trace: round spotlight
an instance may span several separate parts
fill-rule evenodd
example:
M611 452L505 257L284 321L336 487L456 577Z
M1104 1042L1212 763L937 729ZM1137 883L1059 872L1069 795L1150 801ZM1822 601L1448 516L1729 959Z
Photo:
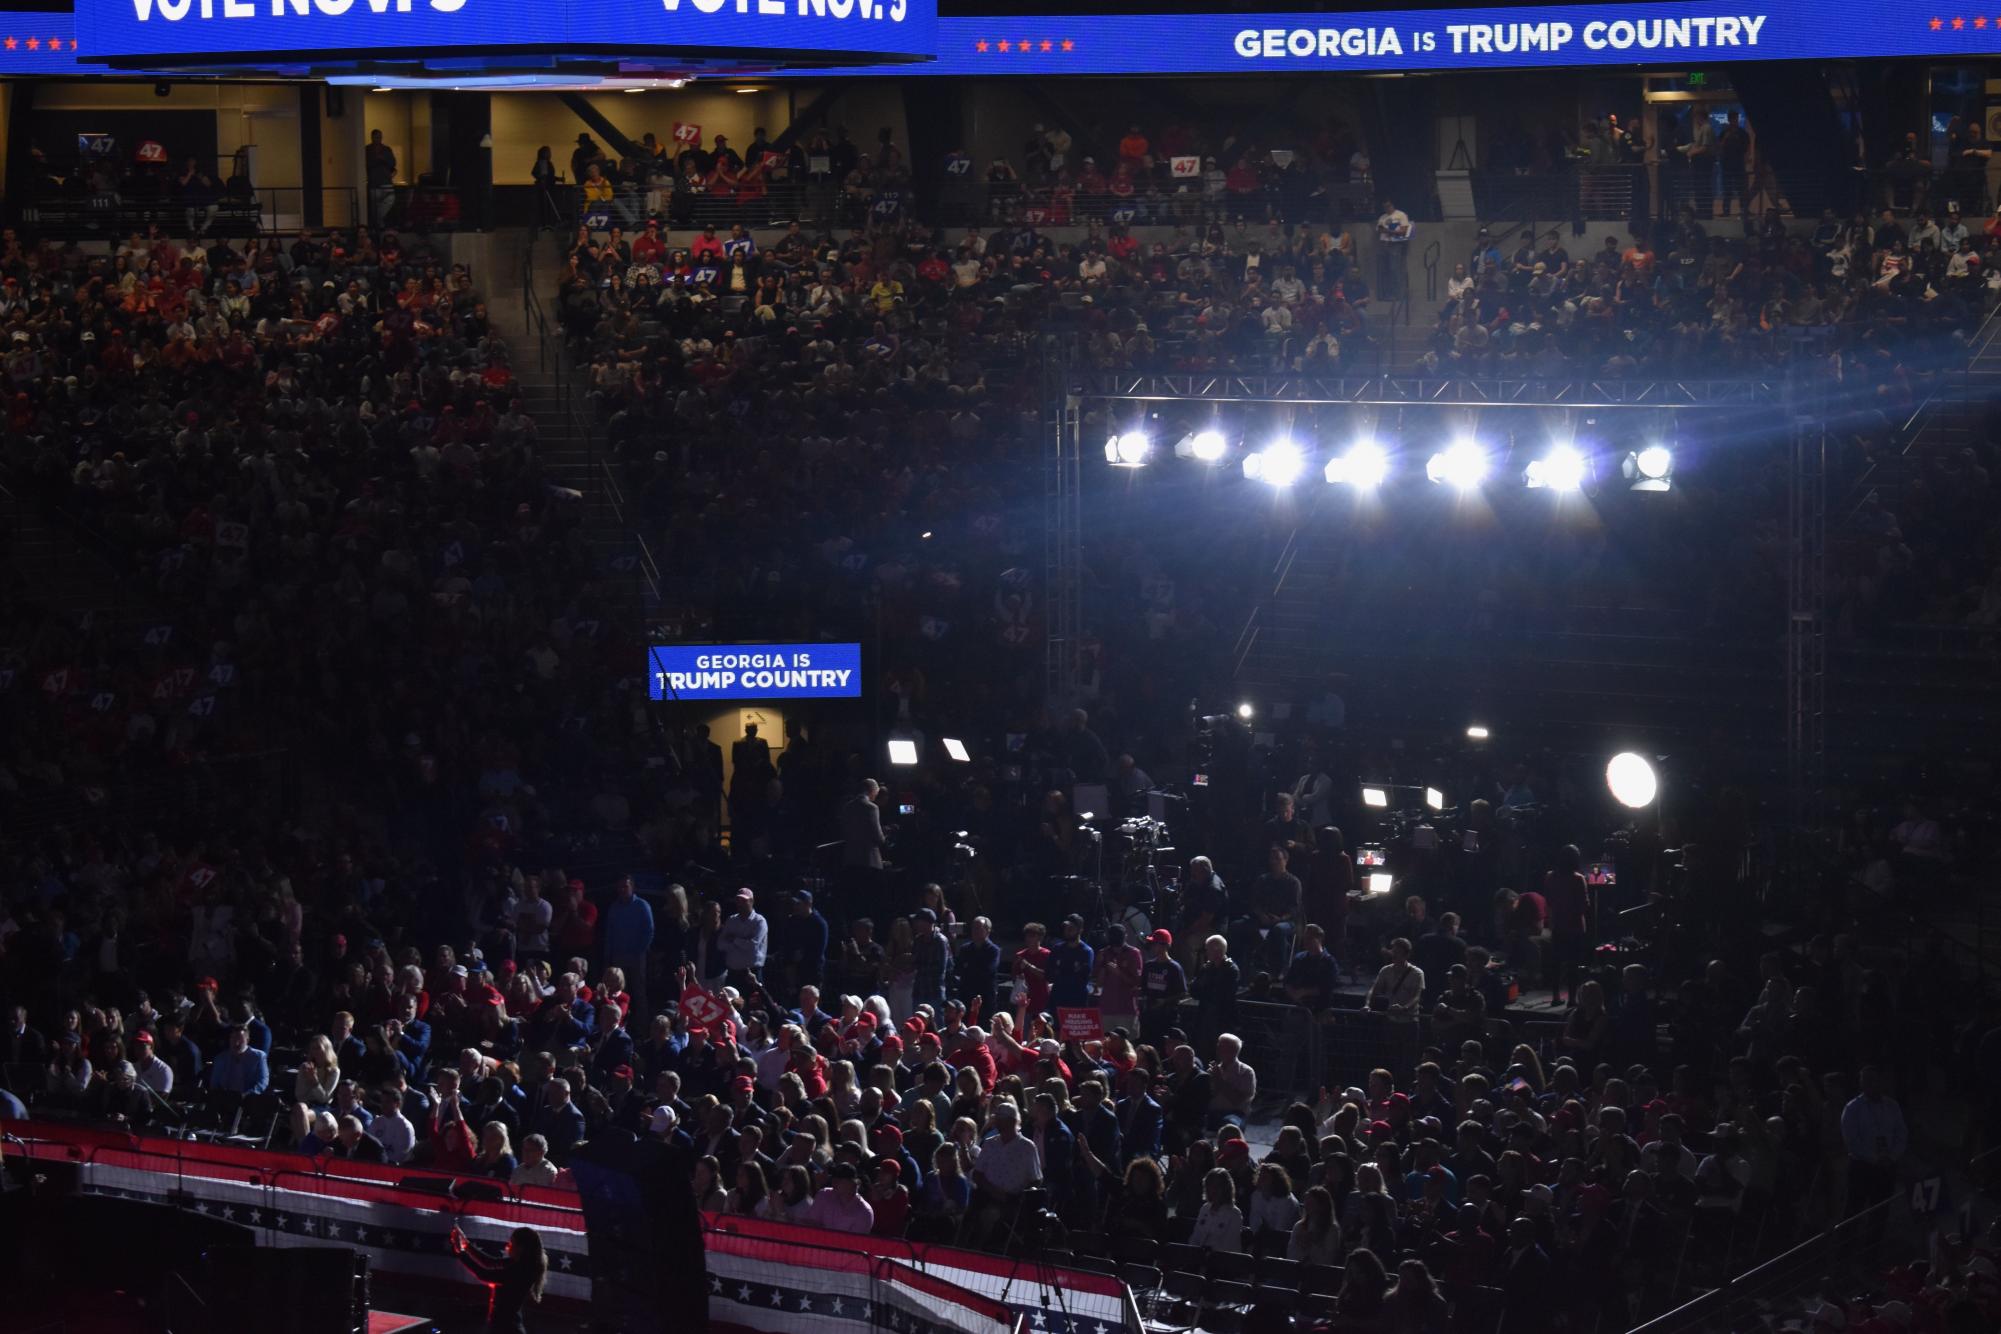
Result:
M1587 475L1587 461L1581 452L1569 446L1557 446L1541 459L1531 461L1526 470L1527 484L1532 488L1543 488L1564 492L1580 490Z
M1606 780L1613 797L1624 806L1635 809L1647 807L1655 801L1658 791L1658 780L1652 765L1642 756L1633 752L1620 752L1609 761L1606 772Z
M1446 484L1463 491L1477 488L1487 475L1488 459L1478 444L1471 440L1460 440L1442 453L1433 455L1427 462L1426 475L1432 482Z
M1194 457L1202 462L1213 463L1218 461L1226 454L1227 444L1222 432L1214 430L1206 430L1196 434L1192 439L1191 446Z
M1245 460L1246 475L1278 488L1290 487L1304 471L1306 462L1304 454L1295 443L1289 440L1278 440Z
M1139 466L1145 463L1151 448L1150 441L1143 432L1131 431L1119 435L1115 441L1115 449L1118 463L1127 466Z
M1237 715L1240 719L1248 721L1254 716L1254 706L1249 702L1242 702L1237 707Z
M1365 440L1352 445L1345 455L1329 461L1325 470L1326 481L1333 484L1346 484L1359 489L1372 489L1380 486L1388 473L1388 459L1382 448L1373 441Z
M1671 451L1663 445L1650 445L1640 450L1635 457L1635 465L1642 476L1649 480L1660 480L1665 478L1671 470L1673 461Z

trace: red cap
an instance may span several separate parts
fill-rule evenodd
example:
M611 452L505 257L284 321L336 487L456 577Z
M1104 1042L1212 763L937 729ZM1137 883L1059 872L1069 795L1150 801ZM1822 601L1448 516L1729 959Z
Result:
M895 1158L883 1158L878 1163L876 1169L878 1174L886 1173L893 1178L900 1178L902 1168L899 1160Z
M924 1034L927 1030L927 1026L922 1016L913 1016L904 1022L902 1026L905 1033L909 1034L913 1039Z
M888 1143L900 1147L903 1142L903 1135L900 1128L892 1124L884 1124L877 1127L873 1137L877 1143Z
M149 1032L142 1030L135 1035L134 1040L135 1042L149 1046L153 1045L154 1041L153 1035Z
M1394 1136L1394 1128L1386 1121L1378 1120L1372 1122L1369 1127L1369 1134L1375 1137L1381 1138Z
M203 977L196 984L198 990L213 991L219 990L219 985L216 979L212 977Z
M901 1052L904 1047L903 1039L896 1034L892 1033L882 1039L881 1044L883 1051Z
M1148 944L1158 944L1173 947L1173 937L1171 932L1164 928L1159 928L1150 933L1147 938Z
M1247 1141L1238 1138L1223 1145L1218 1154L1218 1163L1226 1164L1248 1159L1250 1155L1250 1147Z
M612 1076L630 1082L634 1079L634 1071L629 1065L621 1064L613 1069Z
M708 1035L708 1031L705 1025L698 1024L691 1024L686 1031L689 1038L700 1036L706 1039Z
M1402 1092L1394 1092L1387 1098L1387 1105L1392 1108L1399 1109L1408 1109L1410 1102L1408 1095Z
M735 1093L754 1093L755 1085L753 1079L746 1075L739 1075L732 1081L731 1090Z

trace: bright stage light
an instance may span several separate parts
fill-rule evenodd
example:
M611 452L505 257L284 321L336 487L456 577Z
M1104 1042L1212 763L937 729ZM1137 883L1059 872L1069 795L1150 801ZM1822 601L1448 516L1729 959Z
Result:
M1490 729L1484 725L1472 724L1466 728L1467 739L1483 741L1490 737Z
M1441 790L1428 786L1425 790L1425 801L1428 808L1434 811L1443 810L1446 804L1445 797Z
M1636 809L1647 807L1655 801L1658 791L1658 778L1652 766L1643 756L1633 752L1620 752L1609 761L1606 772L1606 781L1613 796L1621 805Z
M1325 478L1329 484L1345 484L1360 489L1372 489L1379 486L1387 475L1388 459L1381 447L1371 440L1362 440L1351 446L1345 455L1328 461L1325 470Z
M1105 447L1106 461L1117 466L1134 467L1142 466L1147 460L1151 447L1150 439L1142 431L1130 431L1110 438Z
M1213 463L1222 459L1227 450L1227 442L1221 431L1205 430L1194 435L1191 442L1192 455L1202 462Z
M1237 707L1237 715L1239 719L1249 721L1254 715L1254 706L1249 702L1242 702Z
M888 743L889 760L892 765L903 767L915 766L919 763L916 741L909 739L891 739Z
M1367 886L1365 892L1369 895L1379 895L1389 893L1393 887L1394 880L1393 873L1379 871L1368 874L1366 882Z
M1388 807L1389 802L1387 789L1381 787L1365 785L1362 789L1362 799L1366 807L1379 809Z
M1647 446L1627 456L1623 470L1635 491L1663 492L1670 489L1674 461L1671 450L1665 446L1656 444Z
M1573 492L1580 489L1586 479L1588 466L1584 455L1571 446L1556 446L1542 458L1531 461L1525 471L1526 484L1531 488L1543 488L1561 492Z
M1305 456L1296 444L1288 439L1281 439L1246 457L1243 464L1245 477L1279 488L1290 487L1305 469Z
M958 738L945 737L941 740L948 756L953 762L965 763L970 761L970 754L964 742Z
M1427 476L1432 482L1447 484L1461 491L1476 489L1486 476L1488 465L1486 454L1476 442L1470 439L1460 439L1442 453L1433 455L1427 463Z

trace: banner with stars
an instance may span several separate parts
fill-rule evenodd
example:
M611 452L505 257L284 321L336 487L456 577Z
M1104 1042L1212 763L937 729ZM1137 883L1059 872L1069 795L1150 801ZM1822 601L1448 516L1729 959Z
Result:
M86 1194L190 1208L205 1216L253 1228L260 1246L349 1246L368 1251L372 1267L424 1277L471 1281L470 1275L450 1252L446 1240L455 1225L470 1239L497 1251L518 1223L445 1208L448 1201L438 1197L436 1209L349 1199L342 1195L258 1184L254 1181L196 1176L177 1177L138 1168L108 1165L99 1160L79 1168L79 1189ZM547 1249L550 1267L547 1291L554 1296L587 1302L590 1296L588 1249L580 1224L574 1229L535 1224Z
M346 1245L366 1250L377 1269L463 1284L475 1282L446 1247L454 1225L476 1242L498 1248L516 1226L532 1226L542 1235L550 1257L549 1294L564 1303L589 1301L592 1271L580 1204L567 1188L529 1189L517 1200L461 1200L407 1186L412 1170L327 1159L317 1163L292 1153L136 1137L77 1126L8 1121L0 1125L23 1140L28 1157L76 1165L79 1192L187 1209L253 1230L257 1244L279 1246ZM843 1321L892 1334L1141 1334L1141 1320L1130 1291L1112 1275L1050 1266L1024 1266L1002 1256L731 1216L705 1215L704 1241L713 1327L734 1334L824 1334L827 1321Z

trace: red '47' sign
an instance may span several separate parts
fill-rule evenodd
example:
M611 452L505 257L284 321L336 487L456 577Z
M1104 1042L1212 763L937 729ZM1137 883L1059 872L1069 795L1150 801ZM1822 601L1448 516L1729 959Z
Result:
M699 143L701 139L701 128L699 124L694 124L675 122L672 127L672 137L675 142L685 144Z
M712 1027L730 1015L729 1008L721 998L699 986L690 986L680 996L680 1010L690 1024Z

